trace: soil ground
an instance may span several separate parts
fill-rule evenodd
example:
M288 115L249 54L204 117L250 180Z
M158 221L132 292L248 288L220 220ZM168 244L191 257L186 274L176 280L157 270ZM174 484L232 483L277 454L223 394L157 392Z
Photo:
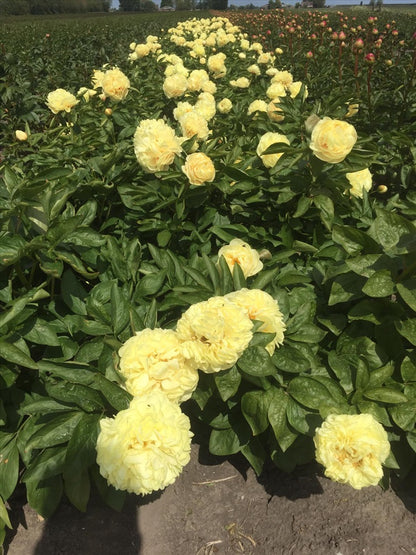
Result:
M258 479L253 471L238 464L212 458L193 445L191 461L176 482L159 495L148 498L130 497L122 512L118 513L106 507L97 499L92 499L86 513L81 513L65 502L51 519L44 521L26 505L13 504L12 518L18 526L16 534L9 537L5 552L9 555L202 555L241 553L259 555L279 554L286 555L357 555L398 555L416 552L416 492L405 485L385 491L378 487L372 487L357 491L346 485L334 483L324 477L318 464L306 466L289 475L274 469L267 471Z

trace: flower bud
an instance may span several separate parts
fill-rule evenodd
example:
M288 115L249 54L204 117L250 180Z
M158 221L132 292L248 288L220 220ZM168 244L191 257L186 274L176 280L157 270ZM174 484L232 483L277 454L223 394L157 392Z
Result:
M307 132L310 133L311 133L316 124L320 121L320 117L318 115L314 114L313 114L309 116L305 122L305 127Z
M368 53L365 57L365 61L369 64L374 64L375 62L375 55L372 53Z
M387 192L388 188L386 185L379 185L377 188L377 192L381 194L383 194Z
M16 130L15 132L15 136L17 140L22 141L26 141L28 137L27 133L24 131L20 130Z
M111 116L112 114L112 109L108 107L109 108L106 108L104 112L106 116Z

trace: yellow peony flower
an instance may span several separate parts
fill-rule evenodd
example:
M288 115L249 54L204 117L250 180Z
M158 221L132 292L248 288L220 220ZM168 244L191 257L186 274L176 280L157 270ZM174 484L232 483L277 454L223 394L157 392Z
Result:
M198 382L198 374L196 370L183 356L180 342L174 330L155 329L145 329L127 340L119 350L120 362L120 372L126 378L125 389L134 396L138 396L153 390L160 390L172 401L181 403L190 398Z
M293 75L289 72L285 70L286 71L278 71L273 75L272 79L272 83L281 83L284 87L288 87L292 84L293 80Z
M281 102L280 101L279 97L277 97L267 105L267 114L270 120L275 122L279 122L283 121L285 117L284 114L283 110L277 105Z
M357 114L359 110L359 104L348 104L348 109L346 114L344 116L348 118L351 117Z
M203 140L207 139L210 133L206 119L199 113L195 110L186 113L179 119L179 123L181 127L182 132L185 137L190 138L195 136L199 139Z
M209 75L205 70L201 69L202 70L192 70L188 78L187 87L189 91L198 91L202 90L204 83L209 82Z
M70 112L73 107L79 102L73 94L69 92L64 89L59 88L54 91L50 92L47 97L47 106L55 115L61 111Z
M253 101L252 101L249 106L247 112L248 115L250 115L257 112L267 112L267 103L263 100L258 99Z
M179 73L173 73L175 74L166 77L163 83L163 89L164 93L167 98L174 98L182 96L186 92L188 84L186 76Z
M256 64L251 64L247 69L248 72L254 75L259 76L261 73L261 71L258 65Z
M241 77L236 80L231 80L230 83L231 86L237 88L248 88L250 84L250 80L247 78L245 77Z
M101 83L102 90L106 97L108 97L115 101L121 101L127 96L130 85L130 82L128 78L122 71L117 68L107 70L102 78Z
M166 171L173 162L175 155L181 153L181 139L175 135L174 130L167 125L162 119L157 120L143 120L137 128L134 137L134 150L138 161L145 171L152 173L159 171Z
M104 72L100 70L94 70L93 73L92 80L92 84L94 89L100 88L102 85L102 80L104 76Z
M291 98L296 98L298 95L300 91L303 84L301 81L297 81L292 83L288 86L289 95L290 93ZM308 90L305 84L304 88L304 92L303 99L306 99L308 96Z
M214 78L218 78L223 77L226 73L226 68L225 63L226 55L221 52L220 53L210 56L207 61L207 66L209 70L213 75Z
M279 308L278 302L270 295L262 290L256 289L251 290L245 288L225 295L225 298L236 304L245 310L250 319L263 322L258 331L266 333L275 333L275 338L265 347L271 356L276 347L282 344L284 339L284 332L286 328L283 320L283 316Z
M28 138L28 136L26 132L22 130L16 130L15 133L15 138L19 141L26 141Z
M277 83L272 83L268 88L266 92L267 97L272 100L273 100L279 97L283 97L286 96L286 90L283 84L279 82L275 82Z
M263 269L263 264L260 259L259 254L256 250L251 248L248 244L240 239L235 238L227 245L221 247L218 253L218 259L222 256L224 257L232 273L235 264L237 263L241 268L245 277L249 277L254 275Z
M212 182L215 177L215 168L211 159L203 153L196 152L186 156L185 164L181 168L184 174L188 177L189 181L192 185L202 185L208 182Z
M233 105L230 99L226 98L225 98L218 102L217 107L218 111L223 114L228 113L231 111Z
M346 173L346 177L351 185L349 192L351 195L359 198L363 198L363 190L368 191L372 188L372 175L368 168L362 170L354 172Z
M279 153L263 155L263 154L272 144L277 143L284 143L289 145L290 143L286 136L277 133L271 132L267 132L261 137L256 151L258 156L260 157L265 167L271 168L275 166L283 153Z
M154 391L140 396L133 399L128 409L122 410L113 418L103 418L100 422L101 429L97 441L97 461L102 476L116 489L144 495L163 488L173 483L189 460L192 434L188 417L182 413L178 404L171 401L162 393Z
M231 368L237 361L252 339L252 323L243 309L223 297L213 297L205 301L194 304L182 315L177 325L177 333L183 344L183 352L185 357L189 358L196 367L207 373L212 373Z
M383 474L382 465L391 451L386 431L370 414L360 414L358 415L329 415L320 428L315 431L314 441L316 449L316 460L325 467L325 475L333 480L343 483L347 483L356 489L372 485L377 485Z
M342 121L325 117L316 124L312 131L311 138L310 147L316 157L328 163L337 163L342 162L351 151L357 140L357 133L354 127L349 123Z

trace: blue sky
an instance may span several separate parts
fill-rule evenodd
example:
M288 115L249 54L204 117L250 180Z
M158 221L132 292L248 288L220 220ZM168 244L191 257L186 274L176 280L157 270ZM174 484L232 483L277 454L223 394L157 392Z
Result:
M228 0L229 5L233 4L237 6L244 5L251 3L257 6L262 6L267 4L267 0ZM326 0L326 6L347 5L359 5L361 0ZM384 0L384 3L389 5L400 4L407 4L416 3L416 0ZM298 0L283 0L284 3L294 5ZM118 0L112 0L112 4L113 8L118 8ZM363 4L365 5L369 3L369 0L363 0ZM154 0L156 4L160 4L160 0Z

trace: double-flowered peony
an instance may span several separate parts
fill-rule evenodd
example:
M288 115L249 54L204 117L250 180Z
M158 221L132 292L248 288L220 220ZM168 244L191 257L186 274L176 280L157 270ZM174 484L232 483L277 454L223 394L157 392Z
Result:
M53 91L48 94L46 103L49 109L55 114L56 114L62 111L70 112L73 107L79 102L73 94L63 89L60 88Z
M337 163L342 162L351 151L357 140L357 133L354 127L350 124L344 121L329 118L325 117L314 126L311 136L310 147L316 157L323 161L330 163Z
M97 462L102 476L116 489L144 495L163 488L173 483L190 459L190 446L192 435L188 417L182 413L178 404L169 400L164 393L155 391L134 398L128 409L122 410L113 418L103 418L100 422L101 429L97 441Z
M263 154L270 146L276 143L284 143L288 145L290 144L288 138L284 135L272 132L266 132L260 139L256 150L257 154L261 159L265 167L270 168L274 167L277 163L280 158L283 154L283 152L271 154Z
M175 131L161 119L157 120L150 119L141 121L134 135L134 150L138 161L144 170L150 173L161 171L166 171L173 162L176 154L178 154L182 151L181 144L182 140L175 135Z
M198 372L183 355L180 341L174 330L156 329L146 329L139 332L134 336L128 339L119 350L120 362L120 372L126 378L125 387L134 397L153 390L162 391L171 401L182 402L190 398L198 382Z
M254 320L263 322L258 331L265 333L275 333L275 338L265 347L271 356L276 347L282 344L284 339L284 332L286 328L278 303L273 297L266 292L259 289L248 289L244 288L226 295L224 297L236 304L245 310L250 320Z
M381 424L376 421L371 414L345 415L337 415L333 414L328 416L320 428L316 430L314 440L316 451L316 460L325 467L325 475L333 480L343 483L347 483L356 489L372 485L377 485L383 475L382 465L390 453L390 446L386 432Z
M249 277L254 275L263 269L263 263L261 262L259 253L254 249L253 249L245 242L235 237L228 245L221 247L218 253L218 258L223 256L231 272L233 272L234 265L237 263L240 267L245 277Z
M117 102L123 100L127 96L130 86L130 82L128 78L119 68L113 68L115 69L110 69L104 72L100 84L102 89L105 96Z
M207 373L212 373L231 368L235 364L250 342L252 337L252 329L253 325L245 310L223 297L218 296L192 305L182 316L177 324L177 332L182 344L183 353L196 367Z
M346 173L346 177L351 185L349 192L351 195L359 198L363 198L363 192L364 190L368 192L372 186L372 175L368 168L362 170L354 172Z
M199 152L198 152L187 155L185 162L181 169L192 185L202 185L205 183L214 181L215 175L215 168L211 159L206 154Z

